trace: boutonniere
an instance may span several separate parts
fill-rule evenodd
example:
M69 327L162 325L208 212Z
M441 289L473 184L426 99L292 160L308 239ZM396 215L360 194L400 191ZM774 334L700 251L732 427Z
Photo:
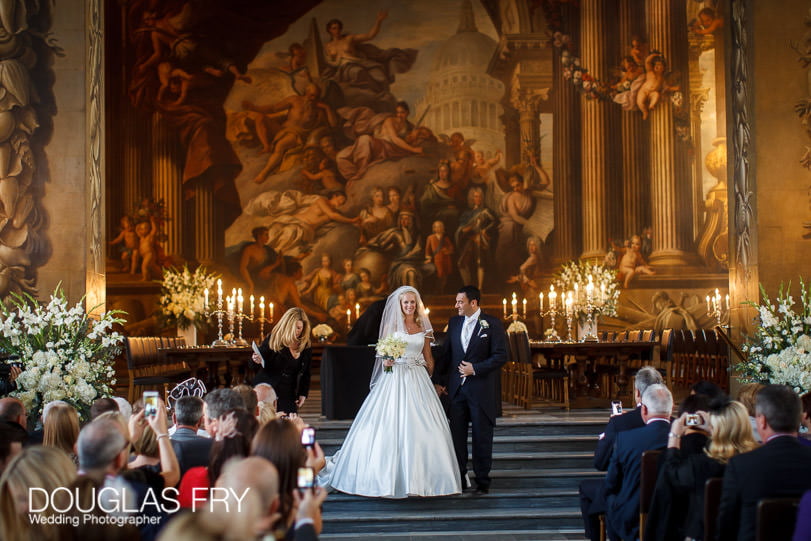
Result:
M479 322L481 329L487 329L489 328L489 324L486 320L482 319L480 319Z

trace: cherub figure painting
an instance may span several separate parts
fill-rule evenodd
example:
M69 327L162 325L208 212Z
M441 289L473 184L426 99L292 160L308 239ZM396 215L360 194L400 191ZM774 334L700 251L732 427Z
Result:
M667 66L663 55L657 51L653 51L645 60L645 80L638 92L636 101L639 108L643 115L643 119L647 119L650 112L659 102L663 93L667 90L675 90L675 88L667 87L665 75Z
M634 276L641 274L651 275L656 273L645 261L640 252L642 243L640 236L635 235L630 238L630 246L626 248L625 253L620 260L619 264L618 279L623 281L623 287L628 288Z

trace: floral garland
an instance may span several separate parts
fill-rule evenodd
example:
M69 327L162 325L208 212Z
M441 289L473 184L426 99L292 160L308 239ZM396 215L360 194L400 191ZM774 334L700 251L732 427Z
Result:
M24 368L16 380L17 390L10 393L22 401L31 416L39 416L45 404L54 400L63 400L76 408L83 420L89 418L89 409L96 398L110 396L116 380L112 360L121 352L122 336L112 330L113 325L125 322L117 316L125 312L114 310L104 313L97 319L90 318L83 307L84 298L69 308L64 292L58 285L47 305L42 305L31 295L11 295L10 306L1 301L0 348L7 353L17 355Z
M578 316L586 316L588 300L586 290L590 277L594 288L591 304L596 314L610 316L616 316L620 291L617 279L617 270L598 263L592 263L588 261L578 260L563 264L559 273L555 278L554 282L561 296L560 302L564 302L564 297L568 292L572 292L572 308Z
M761 284L762 303L747 302L758 311L760 323L755 332L742 346L742 351L747 354L747 360L735 365L742 382L763 382L788 385L800 394L811 391L811 293L804 282L800 280L800 302L798 311L794 309L795 303L794 298L789 294L790 284L785 289L781 282L775 304L770 300Z
M163 275L161 296L159 300L162 321L165 326L176 326L181 329L186 329L192 326L203 327L206 322L204 301L206 291L211 291L220 275L207 273L204 267L199 267L192 273L185 265L181 271L175 268L167 268L163 270Z

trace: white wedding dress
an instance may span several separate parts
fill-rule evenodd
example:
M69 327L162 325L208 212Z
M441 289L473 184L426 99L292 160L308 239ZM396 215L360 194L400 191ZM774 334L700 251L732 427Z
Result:
M425 342L425 333L408 334L396 332L407 343L406 354L401 358L396 360L391 372L384 372L373 387L360 409L340 450L331 458L319 476L319 484L347 493L373 497L400 498L411 496L440 496L461 493L460 475L453 447L447 418L426 370L422 352Z

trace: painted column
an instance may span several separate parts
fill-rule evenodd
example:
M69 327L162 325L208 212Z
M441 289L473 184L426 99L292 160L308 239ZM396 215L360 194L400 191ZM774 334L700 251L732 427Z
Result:
M610 176L615 169L611 146L612 122L614 104L596 99L583 99L582 106L582 216L583 250L581 257L585 259L601 259L605 255L607 240L610 236L609 217ZM610 35L606 23L613 14L610 9L612 2L603 0L582 0L581 5L581 62L593 76L601 80L607 80L611 52L609 40L614 41L615 36Z
M183 155L176 133L168 127L167 123L159 113L154 113L152 119L152 168L153 196L156 202L163 201L168 218L163 227L165 238L164 249L167 255L180 255L182 251L182 193L181 189L182 181L182 169L179 157Z
M196 260L201 264L210 266L214 263L217 252L217 239L214 208L214 196L208 183L198 183L194 190L194 225L193 229L195 233L194 242L194 251ZM220 244L222 244L222 238L220 238Z
M563 78L563 70L559 58L553 58L553 85L552 98L554 120L553 125L554 217L554 243L553 262L555 266L577 258L582 251L582 225L578 211L581 207L580 193L581 177L581 151L580 128L581 100L579 93L571 82ZM570 35L570 44L578 44L577 21L577 9L568 4L562 6L564 23L571 20L570 28L564 28L564 32Z
M673 108L666 94L651 111L648 120L650 124L650 149L651 204L653 220L653 251L650 263L660 266L683 266L696 262L692 244L692 207L690 166L688 158L688 143L680 140L675 131ZM677 0L646 0L646 12L651 50L662 51L666 64L666 71L679 70L684 74L687 69L687 46L684 2ZM683 77L681 90L684 96L689 96L688 79Z
M620 148L622 164L622 197L624 210L623 221L620 230L624 238L628 238L632 235L642 233L643 228L651 225L649 170L648 125L643 119L635 104L633 110L620 112L621 134ZM621 57L626 56L633 36L644 37L644 11L637 0L619 0L619 34L622 46Z

